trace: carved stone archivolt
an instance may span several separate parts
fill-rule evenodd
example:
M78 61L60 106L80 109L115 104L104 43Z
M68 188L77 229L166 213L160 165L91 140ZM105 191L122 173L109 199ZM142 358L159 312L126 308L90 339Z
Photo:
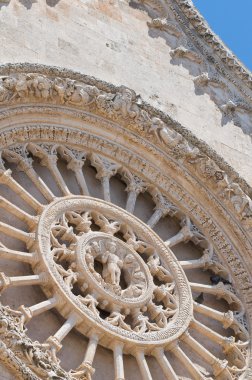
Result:
M62 77L38 73L16 73L2 79L0 120L2 131L1 139L0 182L23 203L18 205L5 195L1 196L0 208L24 223L23 229L1 220L0 257L9 260L28 263L33 273L11 276L3 269L0 278L0 286L3 293L10 288L20 286L40 286L45 296L45 300L33 305L20 305L16 311L3 304L0 309L3 362L15 372L18 378L40 379L92 379L94 371L94 358L99 345L109 348L114 353L115 379L124 379L124 355L135 355L143 379L152 380L146 357L154 356L166 377L175 380L180 379L167 355L171 352L175 361L182 364L190 379L202 379L233 380L249 374L249 347L251 308L250 239L252 212L251 199L242 181L234 182L232 172L212 156L194 140L187 140L167 118L152 112L133 91L124 87L108 91L92 79L86 83ZM59 356L65 337L74 329L89 340L82 364L68 372L61 368ZM27 335L31 319L54 308L65 320L59 330L42 342L32 342ZM151 213L144 219L137 215L138 202L144 195L153 204ZM114 179L121 182L125 193L125 202L116 206L113 184ZM159 223L166 220L173 221L176 231L165 237L159 231ZM182 257L178 253L182 246L197 248L197 256ZM3 236L20 241L26 248L9 247ZM184 345L206 365L198 365L184 349ZM215 347L215 354L197 338L199 335ZM197 270L207 281L190 277L190 271ZM53 121L57 114L65 115L60 126ZM88 169L98 184L91 186L87 175ZM24 176L31 185L29 189L23 184ZM22 204L28 205L33 211L28 211Z

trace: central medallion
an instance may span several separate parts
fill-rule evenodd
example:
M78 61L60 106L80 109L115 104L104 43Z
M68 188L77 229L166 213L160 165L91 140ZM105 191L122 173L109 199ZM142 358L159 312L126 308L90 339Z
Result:
M94 295L98 302L107 299L104 306L106 310L115 310L117 304L119 308L127 306L127 308L139 307L145 304L151 298L154 287L153 281L147 265L137 252L127 244L118 238L101 232L91 232L79 239L77 250L77 269L80 276L80 281L83 281L82 290Z
M116 338L123 343L125 352L130 352L133 342L145 348L146 352L150 352L153 347L159 345L163 346L176 339L187 329L192 317L192 298L190 288L185 275L174 255L161 239L144 223L124 210L105 201L83 196L69 196L55 201L45 208L38 225L37 236L38 240L40 259L33 268L35 273L46 273L47 279L42 287L47 296L57 300L56 309L67 319L73 312L79 316L75 328L87 336L92 329L101 335L100 343L107 347L109 342Z

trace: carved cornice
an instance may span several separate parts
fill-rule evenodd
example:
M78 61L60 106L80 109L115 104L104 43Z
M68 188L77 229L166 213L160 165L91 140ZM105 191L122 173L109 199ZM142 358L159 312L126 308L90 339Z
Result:
M151 28L160 29L164 38L165 34L173 35L177 37L176 45L172 49L170 53L172 57L180 60L189 59L200 68L202 73L206 71L210 74L213 69L221 76L227 80L226 85L226 95L232 99L234 90L233 84L239 93L238 98L242 98L242 109L249 113L251 107L247 106L247 103L251 104L252 98L252 77L251 73L211 30L206 22L190 0L136 0L140 7L143 2L147 11L152 8L155 12L155 18L146 24ZM237 115L233 112L232 119L237 126L242 127L242 122Z
M218 37L209 27L207 23L193 4L192 0L175 0L180 9L188 20L194 27L197 32L204 40L204 42L210 46L225 65L231 70L252 90L252 77L251 73L241 62L224 44Z
M230 194L235 191L229 187L234 181L237 185L237 191L241 191L240 195L249 208L252 189L218 154L205 143L197 138L190 132L168 115L156 109L143 101L140 96L136 96L135 92L125 87L117 87L89 76L55 67L34 64L9 64L0 66L0 73L5 76L1 83L1 94L0 105L6 115L6 107L11 106L31 103L60 104L67 107L82 108L116 121L120 121L124 125L133 130L164 149L171 151L179 150L179 155L188 166L195 169L201 178L206 168L211 169L212 173L207 175L208 181L212 182L212 186L216 187L217 193L221 190ZM75 90L76 99L64 93L67 86L72 86L72 95ZM85 92L85 99L81 99L77 94L80 90ZM239 219L244 219L244 217L238 215ZM8 83L9 79L15 83ZM36 73L43 75L39 77ZM37 85L37 92L34 90Z

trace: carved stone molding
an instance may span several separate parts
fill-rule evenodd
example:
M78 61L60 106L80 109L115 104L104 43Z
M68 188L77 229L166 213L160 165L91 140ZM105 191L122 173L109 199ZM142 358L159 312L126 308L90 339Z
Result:
M7 321L3 327L4 351L10 358L17 344L15 338L11 347L7 338L13 329L26 341L24 325L44 311L54 308L64 317L65 322L57 332L31 349L31 341L20 349L20 359L31 376L45 379L60 371L57 355L62 348L64 337L74 328L88 338L88 346L82 364L73 371L56 374L63 379L91 379L94 372L93 359L98 345L109 347L114 353L117 378L124 379L122 355L131 352L133 341L136 356L143 379L148 379L146 374L145 355L154 356L167 377L171 370L164 351L171 350L179 362L186 357L179 342L183 342L195 352L201 352L202 359L211 367L211 377L218 379L237 379L247 371L248 348L251 314L251 269L250 265L252 208L247 187L234 181L233 172L207 154L207 149L181 129L166 116L142 103L141 98L128 88L115 88L86 77L87 82L50 73L12 73L2 80L0 119L2 131L0 138L0 182L33 208L34 216L2 197L0 207L25 222L27 231L0 222L0 231L24 243L28 251L14 251L1 243L0 255L7 259L30 263L33 274L12 277L1 272L0 283L2 291L20 284L27 286L39 285L47 296L44 302L31 306L21 305L17 312L2 307L1 315L17 313L16 326ZM155 205L148 221L142 222L133 215L138 198L143 193L148 193ZM176 233L164 241L152 231L165 217L174 218L179 227ZM120 177L125 186L127 197L124 209L114 205L111 195L112 179ZM193 244L201 253L198 259L177 261L171 251L180 244ZM85 177L85 161L90 163L101 186L101 201L93 197ZM46 200L42 203L20 184L8 169L10 165L27 177ZM195 331L219 346L226 360L220 361L194 339ZM230 328L233 333L227 338L207 327L196 318L197 313L221 323L224 329ZM185 272L196 268L203 272L211 271L211 285L188 281ZM79 194L75 196L57 164L62 160L74 176L79 189ZM48 170L61 195L56 195L36 170L34 163ZM204 305L204 297L213 297L226 303L228 311L224 313ZM186 368L193 377L204 378L204 374L187 360ZM8 358L5 365L15 368L15 361ZM61 114L61 126L55 122Z
M40 102L62 104L62 105L79 107L119 122L120 120L124 126L127 119L128 128L140 134L147 139L151 137L154 144L157 144L162 148L173 154L178 158L196 174L201 178L205 178L209 183L211 187L215 188L218 194L230 194L229 201L235 212L240 220L245 223L251 224L252 216L250 199L244 192L238 183L235 191L232 187L232 181L221 167L229 168L218 158L218 164L198 149L196 137L192 142L188 142L182 134L177 131L178 125L170 120L168 124L161 117L153 116L153 111L141 105L141 99L134 92L134 91L122 86L116 91L107 93L96 86L75 81L73 79L52 77L32 73L30 74L18 74L3 78L0 84L0 103L4 106L18 104ZM237 174L230 172L231 176L238 176ZM200 148L204 148L200 142Z
M237 126L241 128L246 134L250 134L250 127L252 120L252 107L251 74L225 46L217 36L211 31L203 18L193 5L191 1L169 0L164 1L142 0L133 1L134 6L146 11L152 19L147 24L150 29L150 35L154 37L155 35L163 38L170 49L170 54L172 58L171 63L184 66L194 77L195 89L196 95L207 93L212 101L217 105L222 114L221 124L226 124L231 121ZM225 110L225 105L231 101L237 104L236 110L228 113Z
M250 71L246 69L233 53L229 50L227 48L222 42L212 31L204 19L199 13L191 0L175 0L180 9L183 13L190 23L204 40L204 42L214 49L215 53L220 57L224 65L227 65L230 70L231 70L251 89L252 83L252 77Z

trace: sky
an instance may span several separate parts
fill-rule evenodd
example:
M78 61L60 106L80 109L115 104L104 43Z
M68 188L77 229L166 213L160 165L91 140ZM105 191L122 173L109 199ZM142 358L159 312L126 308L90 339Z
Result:
M210 27L245 65L252 72L252 0L193 0L194 4L208 23Z

